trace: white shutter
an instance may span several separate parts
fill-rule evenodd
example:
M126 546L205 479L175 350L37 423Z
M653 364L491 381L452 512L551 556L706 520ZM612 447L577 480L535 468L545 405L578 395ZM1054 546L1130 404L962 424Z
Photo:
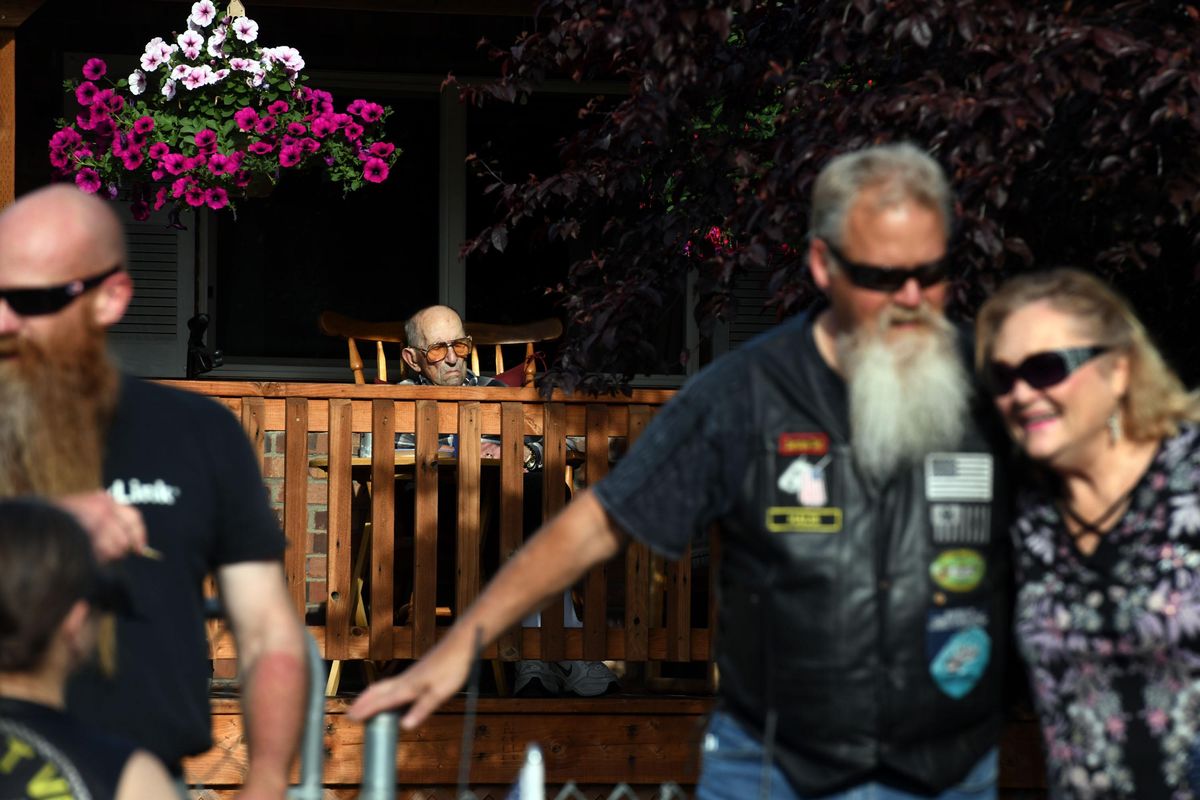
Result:
M166 211L153 213L148 220L141 222L133 220L126 202L117 200L113 204L125 227L128 256L127 268L134 282L134 297L125 315L109 332L109 348L116 361L126 371L144 377L181 377L185 376L188 335L187 320L193 315L196 239L199 215L184 213L183 218L189 229L184 230L168 227Z

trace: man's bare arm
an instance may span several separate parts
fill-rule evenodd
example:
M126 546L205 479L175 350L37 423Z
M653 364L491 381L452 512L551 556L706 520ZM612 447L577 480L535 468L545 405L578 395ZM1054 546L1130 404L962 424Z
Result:
M62 497L55 500L59 505L74 515L90 537L97 560L103 562L109 562L123 557L130 553L145 553L147 543L147 533L141 514L136 507L119 503L103 489Z
M283 798L286 791L289 767L296 752L303 725L307 683L303 630L289 597L281 567L275 562L242 562L219 568L218 577L223 603L235 637L243 684L242 701L245 730L249 754L248 774L238 798Z
M476 654L474 650L477 629L484 646L535 608L557 596L593 566L616 555L624 543L625 535L616 527L590 490L577 497L566 509L539 530L535 536L509 560L466 613L428 654L399 676L374 684L349 708L349 717L362 720L384 710L412 704L401 723L406 730L414 728L464 684Z

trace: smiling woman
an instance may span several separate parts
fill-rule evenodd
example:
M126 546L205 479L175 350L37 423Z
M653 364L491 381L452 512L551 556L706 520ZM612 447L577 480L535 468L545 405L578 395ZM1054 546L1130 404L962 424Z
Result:
M1199 790L1200 754L1194 744L1200 731L1200 682L1192 666L1200 655L1200 454L1200 403L1168 368L1126 302L1099 279L1073 269L1023 275L1001 288L981 309L977 324L977 365L1010 434L1031 464L1013 522L1018 588L1015 623L1018 644L1027 663L1045 737L1051 796L1194 797Z

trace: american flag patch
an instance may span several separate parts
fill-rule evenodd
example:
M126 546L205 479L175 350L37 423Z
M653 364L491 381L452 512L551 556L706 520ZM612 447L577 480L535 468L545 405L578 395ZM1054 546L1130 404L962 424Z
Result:
M989 453L931 453L925 457L926 498L931 501L964 501L991 502L993 495L993 458Z

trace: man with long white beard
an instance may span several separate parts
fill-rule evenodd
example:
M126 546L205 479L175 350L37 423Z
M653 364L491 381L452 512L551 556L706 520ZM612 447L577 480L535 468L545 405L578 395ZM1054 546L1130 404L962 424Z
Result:
M841 155L822 169L814 187L809 256L814 282L829 298L829 307L798 316L705 369L662 411L615 470L548 524L501 570L481 597L431 653L400 676L369 688L350 711L360 717L390 706L412 704L402 722L411 729L463 683L478 635L485 643L596 563L612 557L630 535L670 557L680 557L692 537L716 524L721 535L719 649L721 702L704 739L699 799L995 798L1005 613L1005 532L993 459L993 427L975 402L966 367L969 343L943 318L952 199L942 171L928 155L909 145L892 145Z
M131 614L118 618L115 631L115 672L86 668L68 685L67 706L74 715L155 753L180 780L182 759L212 746L206 681L210 674L202 615L202 583L206 573L215 572L239 653L250 764L240 798L283 799L302 723L305 685L304 643L299 619L291 605L280 563L284 541L267 501L256 462L237 420L208 399L123 376L106 358L105 330L122 318L132 296L121 224L105 202L62 184L28 194L0 213L0 496L38 494L54 498L81 519L100 561L118 561L130 591Z

